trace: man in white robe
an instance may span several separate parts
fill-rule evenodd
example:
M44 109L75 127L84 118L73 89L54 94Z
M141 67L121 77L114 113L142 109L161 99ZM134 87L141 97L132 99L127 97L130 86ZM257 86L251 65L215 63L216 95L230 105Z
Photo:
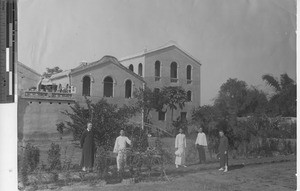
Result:
M117 163L117 168L119 172L124 170L124 167L126 163L126 144L127 144L131 145L131 141L125 135L124 129L120 131L120 136L116 138L115 144L113 152L118 154L116 159Z
M175 153L176 156L175 161L176 168L180 167L179 166L179 165L184 167L188 167L185 164L185 156L186 142L186 138L184 134L183 135L183 131L180 127L179 131L180 133L176 136L175 143L175 149L177 149Z
M204 134L203 130L201 126L198 130L198 133L197 138L195 144L198 151L199 157L199 164L204 163L206 162L205 149L206 146L207 148L207 141L205 133Z

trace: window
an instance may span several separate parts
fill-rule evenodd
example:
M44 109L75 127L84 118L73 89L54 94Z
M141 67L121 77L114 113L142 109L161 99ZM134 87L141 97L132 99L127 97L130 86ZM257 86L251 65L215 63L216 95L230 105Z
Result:
M178 81L177 76L177 63L176 62L172 62L171 64L170 71L171 82L175 82L176 83Z
M138 75L143 76L143 67L142 63L139 63L138 68Z
M192 75L191 68L192 70L191 65L188 65L187 68L187 72L186 70L187 74L186 72L187 80L187 84L191 84L192 80Z
M129 65L129 71L130 69L133 73L134 69L134 68L132 64Z
M187 91L187 101L190 102L192 101L192 95L191 91Z
M160 79L160 72L161 68L160 70L161 65L160 61L156 61L155 64L155 81L159 81Z
M104 94L104 97L113 97L113 80L112 78L108 76L108 78L107 76L104 80L104 92L103 90Z
M125 85L125 98L131 98L132 96L131 97L132 91L132 84L131 80L126 80Z
M182 112L181 111L180 116L181 121L186 121L187 119L187 112Z
M158 120L161 121L165 121L165 113L167 112L159 111L158 114Z
M90 92L91 78L89 76L85 76L83 79L83 86L82 90L83 88L82 93L82 95L85 96L90 96Z

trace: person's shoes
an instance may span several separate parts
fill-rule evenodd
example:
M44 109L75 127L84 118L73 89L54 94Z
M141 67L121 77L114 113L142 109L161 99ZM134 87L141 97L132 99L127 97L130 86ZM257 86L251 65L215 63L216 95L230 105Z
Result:
M176 169L177 168L180 166L176 165Z
M184 167L188 167L186 165L182 165Z
M218 170L220 171L224 171L224 168L223 167Z

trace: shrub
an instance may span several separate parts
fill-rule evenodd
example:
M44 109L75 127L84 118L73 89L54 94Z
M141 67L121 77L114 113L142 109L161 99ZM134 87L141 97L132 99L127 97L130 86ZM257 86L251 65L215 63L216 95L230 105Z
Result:
M61 157L60 151L61 149L59 145L54 143L51 143L50 149L48 151L48 156L49 170L51 171L56 170L60 170L61 168L61 162L60 155Z
M28 165L27 168L29 172L31 172L35 170L38 165L39 162L40 152L38 148L34 146L29 143L27 143L25 148L24 157L25 166Z

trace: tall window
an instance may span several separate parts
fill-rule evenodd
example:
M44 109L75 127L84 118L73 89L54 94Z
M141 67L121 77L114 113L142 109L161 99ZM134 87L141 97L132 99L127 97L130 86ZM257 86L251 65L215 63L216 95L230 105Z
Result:
M161 121L165 121L165 116L166 112L160 111L158 113L158 120Z
M104 92L103 90L104 94L104 97L113 97L113 80L112 78L108 76L108 78L107 76L104 80Z
M188 65L186 71L187 69L186 73L187 79L187 84L190 84L192 81L192 76L191 69L191 65Z
M91 78L89 76L85 76L83 79L83 83L82 94L84 96L90 96L90 92Z
M141 76L143 76L143 67L142 63L139 63L138 68L138 74Z
M171 82L177 82L178 81L177 76L177 63L176 62L172 62L170 68L170 72Z
M187 91L187 101L190 102L192 101L192 92L191 91Z
M161 80L160 79L160 72L161 68L160 70L161 65L160 61L156 61L155 64L155 81Z
M132 64L129 65L129 70L134 71L134 68Z
M132 97L131 93L132 95L132 84L131 80L126 80L125 85L125 98L131 98Z
M187 112L182 112L181 111L180 116L181 121L186 121L187 119Z

